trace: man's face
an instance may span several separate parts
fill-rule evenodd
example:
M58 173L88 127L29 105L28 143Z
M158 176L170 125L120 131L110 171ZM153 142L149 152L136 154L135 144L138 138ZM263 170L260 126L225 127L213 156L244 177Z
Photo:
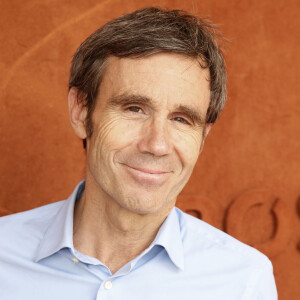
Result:
M101 196L133 212L145 214L158 212L168 205L174 205L177 196L189 179L203 144L205 133L205 118L210 99L209 76L209 71L200 67L198 61L176 54L161 53L138 59L109 57L101 85L95 109L92 116L93 134L87 141L87 178L92 181Z

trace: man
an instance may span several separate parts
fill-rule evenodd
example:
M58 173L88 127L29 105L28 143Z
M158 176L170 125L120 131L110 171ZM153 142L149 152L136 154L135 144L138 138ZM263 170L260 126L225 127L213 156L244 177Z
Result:
M2 218L0 222L0 274L1 299L168 299L277 299L271 263L266 257L254 249L241 243L209 225L174 208L177 196L188 180L211 127L224 107L226 88L226 76L223 57L215 40L214 27L205 22L183 12L146 8L121 17L110 22L95 32L78 48L72 62L68 100L71 125L75 132L84 142L87 157L86 180L79 184L69 199L29 211Z

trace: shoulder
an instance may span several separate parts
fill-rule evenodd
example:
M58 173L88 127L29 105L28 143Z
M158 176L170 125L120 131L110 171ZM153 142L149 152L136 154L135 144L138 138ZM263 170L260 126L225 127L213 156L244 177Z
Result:
M62 201L61 201L49 204L29 210L22 212L11 214L6 216L0 217L0 230L4 228L2 227L14 225L13 227L20 225L33 225L36 223L43 223L47 222L47 220L52 218L57 212L65 200L64 200Z
M4 253L12 251L17 251L22 244L23 251L25 248L29 254L31 248L32 249L36 248L53 218L57 213L64 201L60 201L55 203L50 204L30 210L5 216L0 218L0 238L1 242L0 249L0 253Z
M209 293L232 295L231 299L277 299L277 295L273 272L273 268L270 260L263 254L254 248L241 242L222 231L200 220L182 212L178 209L176 209L181 230L181 235L184 252L185 270L190 278L194 278L198 282L204 282L208 284L213 283L215 288ZM219 295L216 299L220 299Z
M270 260L263 254L256 249L243 243L224 232L212 226L205 222L187 214L176 208L180 224L183 243L185 250L191 254L198 255L202 254L213 260L217 265L225 267L240 266L257 268L262 269L272 267Z

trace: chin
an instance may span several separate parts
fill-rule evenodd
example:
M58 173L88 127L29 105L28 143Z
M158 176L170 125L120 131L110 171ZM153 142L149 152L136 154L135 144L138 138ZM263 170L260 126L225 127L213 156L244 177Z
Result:
M135 196L132 197L128 196L126 200L121 202L123 203L119 203L122 207L132 212L143 215L150 214L154 214L159 212L162 211L168 210L167 207L170 207L169 211L175 204L175 201L169 201L165 200L164 202L161 202L161 199L166 199L162 197L157 197L153 198L148 196L149 197L138 198ZM174 202L174 205L170 204Z

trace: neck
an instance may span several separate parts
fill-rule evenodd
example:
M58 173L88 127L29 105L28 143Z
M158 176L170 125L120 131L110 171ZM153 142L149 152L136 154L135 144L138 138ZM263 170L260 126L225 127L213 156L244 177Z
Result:
M136 257L148 247L154 239L160 227L175 204L173 202L158 212L147 214L139 214L121 207L117 202L112 199L99 188L94 188L94 185L87 179L84 192L82 196L76 203L74 213L74 234L73 232L74 247L82 253L96 258L106 265L113 274L127 263Z

